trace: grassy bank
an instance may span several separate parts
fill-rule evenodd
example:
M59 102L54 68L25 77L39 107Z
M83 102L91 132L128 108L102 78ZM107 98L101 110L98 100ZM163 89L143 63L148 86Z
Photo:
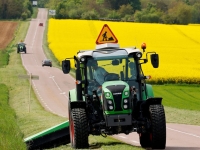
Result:
M166 85L153 85L154 92L155 96L164 98L163 99L163 104L165 107L166 119L168 123L176 123L185 124L200 125L200 119L199 121L200 115L200 85L194 85L172 84L168 84Z
M9 97L9 93L8 89L5 84L0 84L0 149L3 150L9 150L20 149L18 150L24 149L26 145L23 143L22 142L23 135L22 132L20 132L18 124L16 122L16 116L14 111L9 105L9 101L8 103Z

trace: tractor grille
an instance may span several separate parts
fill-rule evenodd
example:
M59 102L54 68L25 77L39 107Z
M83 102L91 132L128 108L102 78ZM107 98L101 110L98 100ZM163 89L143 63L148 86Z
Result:
M121 103L122 99L122 94L125 87L125 85L111 85L113 86L108 86L105 88L109 89L112 93L114 99L115 105L115 111L122 111L122 106L121 108L122 101Z

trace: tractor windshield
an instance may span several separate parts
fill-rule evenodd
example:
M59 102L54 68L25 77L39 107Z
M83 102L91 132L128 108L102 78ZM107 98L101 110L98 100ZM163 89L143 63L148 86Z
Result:
M19 46L25 46L25 43L19 42L21 43L18 43Z
M124 53L124 51L120 51L123 52L118 55L108 54L109 56L105 57L104 54L96 55L92 58L87 61L87 80L90 81L95 81L96 86L101 86L104 82L111 81L115 81L120 80L126 82L130 85L133 86L138 86L135 84L139 84L136 81L137 77L137 73L136 66L133 56L132 57L128 57L127 54Z

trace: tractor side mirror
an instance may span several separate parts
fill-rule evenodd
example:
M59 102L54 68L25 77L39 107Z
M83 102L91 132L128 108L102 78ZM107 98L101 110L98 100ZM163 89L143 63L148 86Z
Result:
M152 54L151 57L151 62L154 68L158 68L159 64L159 58L158 54Z
M68 74L70 71L70 60L63 60L62 63L62 70L64 74Z

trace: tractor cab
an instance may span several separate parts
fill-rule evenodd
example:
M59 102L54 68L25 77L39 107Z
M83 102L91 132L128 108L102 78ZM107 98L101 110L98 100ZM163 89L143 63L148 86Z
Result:
M95 50L79 51L77 56L75 60L77 60L75 67L79 66L80 72L80 84L84 84L82 86L83 93L93 97L93 91L96 90L100 98L102 91L102 86L113 83L113 85L122 84L122 83L130 87L133 87L137 89L142 87L143 80L147 78L147 77L143 75L142 69L141 67L142 61L146 63L148 61L146 57L146 59L142 59L142 52L135 47L131 48L119 48L119 44L111 44L107 44L97 45ZM63 60L63 73L69 73L71 67L69 60ZM151 60L153 66L157 67L159 62L157 54L151 54ZM142 99L142 92L137 94L138 99ZM101 70L106 73L101 74ZM137 91L142 91L141 89Z
M93 51L89 57L88 56L84 56L84 53L80 53L81 58L86 57L85 60L87 60L86 64L85 62L85 68L84 77L88 84L85 93L89 95L92 95L94 90L97 90L98 95L100 98L102 91L102 87L103 87L109 84L114 86L117 85L123 85L126 87L127 85L132 86L139 87L139 83L137 78L141 77L140 76L140 69L136 66L138 66L138 58L135 54L140 52L139 50L132 48L133 53L129 53L127 49L121 49L118 47L105 47L99 50L97 45L97 49ZM101 73L101 70L104 70L104 74Z

